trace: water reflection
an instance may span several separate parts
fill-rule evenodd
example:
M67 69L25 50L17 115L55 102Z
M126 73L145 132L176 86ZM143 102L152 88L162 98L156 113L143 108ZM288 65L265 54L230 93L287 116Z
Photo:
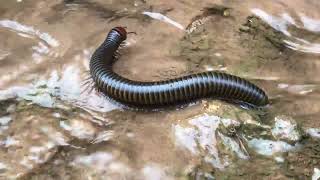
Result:
M60 45L59 41L49 34L36 29L34 27L25 25L15 21L9 20L0 20L0 29L8 30L23 38L21 39L14 37L11 38L16 39L12 42L8 39L2 43L8 44L4 51L0 51L1 53L2 64L6 67L14 67L18 69L15 71L11 71L6 69L1 73L0 84L3 88L6 84L11 82L12 80L19 79L24 73L29 72L36 68L35 64L40 66L44 63L47 63L48 58L56 58L60 55L57 51L58 46ZM21 44L17 43L18 48L14 46L16 40L22 43ZM19 48L22 48L24 52L19 55ZM27 54L28 51L31 51L31 55ZM24 62L19 62L20 57ZM32 77L31 73L28 77ZM30 56L32 59L28 60Z
M314 174L312 176L312 180L316 180L320 178L320 170L318 168L314 168Z
M287 47L294 50L303 52L308 53L320 53L320 44L316 42L311 42L307 40L302 37L298 37L291 34L289 29L291 25L295 28L299 29L304 29L312 32L317 33L320 31L320 21L308 17L301 13L299 15L300 19L298 19L302 22L303 26L299 26L296 22L293 17L291 17L288 13L284 13L279 16L273 16L260 9L251 9L252 13L259 17L275 29L283 33L287 36L288 36L288 39L283 40L283 41Z
M303 24L304 28L310 31L318 33L316 32L320 32L320 20L314 19L307 16L302 13L299 14L299 15Z
M118 108L118 107L102 97L94 91L85 91L81 93L81 91L84 87L80 86L83 84L80 78L80 72L78 68L74 66L69 66L65 68L60 77L56 70L53 70L50 75L49 79L41 79L31 85L22 87L12 87L6 90L0 91L0 99L6 99L15 97L25 99L31 101L44 107L59 107L60 100L71 103L76 106L78 106L87 109L92 109L97 111L106 112Z
M279 85L278 83L278 88L281 89L288 91L290 93L294 94L305 95L310 93L317 89L318 85L307 84L303 85L292 85L281 83Z
M47 44L53 47L55 47L59 46L59 42L50 35L47 33L40 32L40 31L35 29L31 26L27 26L19 23L15 21L9 20L0 20L0 27L4 27L16 32L17 32L17 34L23 37L32 38L38 38L45 42Z
M288 36L291 36L291 34L288 30L288 26L290 25L294 25L295 23L295 22L292 17L288 14L287 13L283 13L280 17L273 16L260 9L251 9L252 13L259 17L267 23L272 27L277 30L282 32L283 33Z
M143 175L144 175L145 180L146 179L150 179L157 180L166 179L170 180L174 178L172 178L167 176L163 169L157 165L153 164L150 165L148 165L144 166L142 170L141 170Z
M239 178L248 179L270 173L266 171L269 166L278 178L305 176L305 169L313 171L308 177L318 177L317 153L306 153L319 147L317 143L320 137L319 110L319 43L320 21L317 17L319 4L314 1L244 1L213 1L205 0L200 2L188 1L104 1L45 1L33 0L31 1L2 1L0 7L0 35L4 40L0 42L0 144L0 176L7 178L27 177L49 179L83 178L138 179L154 179ZM234 106L220 104L209 99L178 110L169 109L158 112L135 112L124 110L97 93L81 85L86 79L90 56L113 26L126 26L132 31L136 31L138 35L128 37L127 45L120 60L114 66L115 71L130 79L149 81L172 78L184 74L209 70L219 70L239 75L249 79L262 86L271 97L282 97L272 102L269 117L261 117L252 112L242 112ZM296 168L296 164L289 161L293 157L304 163L303 168ZM220 11L226 8L230 10L226 15ZM250 20L254 20L255 26L248 26ZM305 153L302 157L294 153L301 151ZM299 171L298 175L292 174L291 169ZM247 170L239 172L242 167Z
M130 167L120 161L119 162L115 156L108 152L99 152L99 151L88 155L80 155L76 157L75 158L70 164L75 167L78 168L83 169L86 173L87 171L86 176L91 178L97 175L102 176L104 176L116 178L123 178L128 177L128 174L132 171Z

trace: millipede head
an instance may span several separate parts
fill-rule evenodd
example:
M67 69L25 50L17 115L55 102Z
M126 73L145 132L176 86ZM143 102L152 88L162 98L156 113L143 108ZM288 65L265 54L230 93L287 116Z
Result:
M127 37L127 32L125 28L126 27L122 27L118 26L120 27L115 27L111 30L113 30L119 33L122 39L125 40Z

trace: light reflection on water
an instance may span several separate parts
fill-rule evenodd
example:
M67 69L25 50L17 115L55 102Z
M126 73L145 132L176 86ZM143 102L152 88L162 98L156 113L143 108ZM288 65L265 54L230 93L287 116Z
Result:
M0 10L4 16L0 20L0 37L4 39L0 44L0 76L0 103L9 100L9 104L1 104L0 110L0 148L8 152L13 161L9 161L5 153L0 153L0 175L7 177L21 177L26 176L43 164L43 172L35 173L35 177L43 175L46 169L53 169L58 175L61 171L70 170L76 179L82 175L92 178L97 176L119 178L134 177L138 179L167 179L199 173L211 178L212 174L196 170L199 165L207 164L216 171L227 170L238 165L239 159L248 162L249 158L260 159L255 154L260 154L279 163L287 161L283 153L297 149L301 134L291 130L291 124L285 121L277 128L277 118L269 118L270 122L259 122L246 117L244 123L236 116L232 119L204 113L205 103L180 109L149 113L132 112L123 109L82 85L88 73L88 62L93 51L104 38L108 30L114 26L125 25L132 31L137 31L137 36L128 36L128 42L121 60L115 64L115 71L131 79L155 80L173 77L188 71L188 65L194 63L198 68L190 71L220 70L233 73L239 57L249 57L242 54L253 54L252 49L246 49L246 43L239 45L239 26L245 23L247 16L253 14L270 26L284 35L280 42L288 49L284 51L273 51L280 54L273 59L263 54L268 49L262 49L261 59L257 63L249 59L244 61L258 69L250 73L244 68L240 74L249 79L257 81L276 100L271 109L274 116L283 114L291 116L298 122L303 122L302 130L315 139L319 138L320 126L318 122L319 86L320 20L306 12L293 3L256 2L250 1L246 3L213 1L233 8L230 17L220 17L216 11L209 15L201 11L208 6L212 6L212 1L204 1L197 3L190 1L155 2L137 1L104 2L100 1L59 1L52 3L34 0L29 2L19 1L19 6L28 8L22 9L10 2L11 9ZM254 127L252 131L259 131L259 135L244 130L241 143L235 136L223 133L221 127L227 121L235 126ZM189 40L189 36L195 38L191 43L195 49L181 45ZM294 134L297 138L293 143L278 137L289 137ZM210 32L220 34L211 41L202 40L212 38ZM192 21L197 25L186 31L185 29ZM168 67L174 70L170 74L165 71L157 72ZM209 57L196 62L197 56ZM68 167L54 167L61 162ZM305 6L310 6L307 1L300 1ZM25 103L32 108L25 111ZM284 7L281 11L277 10L279 6ZM155 133L159 138L152 139ZM63 153L57 151L61 146ZM186 56L182 51L189 51ZM231 109L224 109L228 114ZM305 168L313 170L314 166ZM278 67L285 64L286 68ZM69 154L69 159L63 157Z
M317 33L320 32L320 21L308 17L301 13L299 15L300 19L298 19L302 22L303 26L299 26L295 21L289 14L285 13L281 14L281 16L273 16L260 9L251 9L252 13L259 17L275 29L283 33L287 36L288 36L288 40L284 40L284 42L288 48L290 48L294 50L303 52L308 53L320 53L320 44L316 42L311 42L306 40L301 37L295 37L290 33L288 28L293 25L295 28L308 30L309 31Z
M12 87L6 90L0 91L0 99L4 99L10 97L16 97L28 100L33 102L41 106L50 108L57 107L59 103L59 100L84 108L91 109L96 111L105 112L113 110L119 108L110 102L103 98L98 94L94 91L88 91L81 93L81 85L80 74L79 70L72 66L68 66L62 73L62 75L60 78L57 71L53 71L50 76L48 80L43 79L38 81L31 85L26 87Z
M33 28L34 27L27 26L11 20L1 20L0 23L0 27L8 28L9 29L13 31L17 32L17 34L23 37L32 38L38 38L42 40L49 45L53 47L55 47L59 46L59 42L50 35L46 33L40 32L40 31Z

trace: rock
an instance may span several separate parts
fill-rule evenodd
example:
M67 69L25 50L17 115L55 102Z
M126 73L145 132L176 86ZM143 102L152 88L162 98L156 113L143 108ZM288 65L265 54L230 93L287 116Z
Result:
M61 121L60 122L60 127L69 132L71 136L76 137L74 138L89 140L89 141L93 140L93 139L97 132L97 130L92 124L92 123L83 119L69 119L71 120Z
M318 139L320 139L320 128L310 128L306 130L306 133L313 138Z
M284 158L279 156L278 156L274 158L276 162L281 163L285 162L284 161Z
M2 116L4 117L0 117L0 124L1 126L5 126L9 124L8 123L12 120L11 116Z
M101 143L102 142L111 140L111 139L114 135L114 131L110 130L108 131L102 131L97 134L95 138L96 139L94 139L90 142L93 144ZM128 137L128 134L127 135Z
M296 142L302 139L302 132L300 127L298 125L295 120L290 117L284 116L276 116L275 119L274 126L271 131L273 136L278 140L283 140L289 142Z
M241 26L239 29L240 31L245 32L249 32L250 28L247 26Z
M256 151L259 154L269 156L276 154L282 153L296 149L297 147L291 145L285 142L281 141L275 141L263 139L255 139L255 138L253 139L248 141L248 143L249 147Z
M320 179L320 170L318 168L314 168L314 174L312 176L312 180L316 180Z
M8 112L6 113L11 113L15 112L16 108L16 105L14 104L10 104L12 105L9 105L6 111Z
M166 179L170 180L173 179L171 180L175 179L173 177L169 177L166 173L165 170L158 165L154 164L149 164L145 165L142 169L142 171L141 169L143 175L146 180L149 179L157 180Z
M12 122L8 125L8 129L4 130L1 136L1 149L6 151L6 153L0 155L0 162L4 164L5 170L1 175L8 178L19 178L24 176L31 172L42 164L48 161L57 151L57 147L67 145L70 139L61 133L59 129L49 124L53 124L56 120L49 117L43 114L49 114L47 109L38 109L34 106L25 107L25 111L20 111L13 113L13 117ZM20 121L20 119L24 119L24 121ZM37 136L36 140L33 139Z
M90 178L88 179L95 178L96 176L101 177L107 177L111 179L119 179L123 178L127 179L133 176L130 176L132 172L132 169L126 164L122 162L118 159L117 155L114 154L109 152L101 151L97 151L92 153L86 154L81 154L71 158L73 158L69 164L71 166L70 170L72 170L74 174L73 173L73 177L75 177L79 178L84 176Z
M76 138L81 140L85 140L89 143L94 140L92 143L98 143L110 140L113 136L113 131L100 131L100 129L94 126L90 119L92 117L79 110L74 108L72 112L59 109L53 110L49 108L43 108L37 105L26 103L25 101L21 101L16 106L16 111L11 113L9 116L0 117L1 128L0 141L0 149L7 152L0 154L0 168L1 176L14 179L17 178L26 177L40 166L47 162L58 152L58 148L66 146L77 149L80 148L69 143ZM118 167L115 164L113 168Z
M186 127L179 124L176 124L173 129L175 136L175 141L176 145L189 151L196 156L201 156L205 162L209 163L214 167L219 169L223 169L229 165L229 161L226 155L233 156L243 159L247 159L248 157L236 140L232 137L229 137L221 132L229 132L225 128L233 126L237 127L239 124L237 121L226 119L213 115L209 115L205 113L206 114L199 115L186 120L189 123Z
M36 81L32 84L26 86L22 86L12 87L8 89L4 90L0 90L0 100L15 99L22 100L20 99L26 100L43 107L52 108L64 108L63 104L66 102L72 102L72 104L85 109L93 109L99 111L104 111L104 112L113 110L119 107L114 105L102 98L101 98L95 93L83 92L87 94L80 95L81 90L79 74L79 69L73 66L68 66L62 73L60 77L57 71L53 71L48 79L43 78Z
M186 120L189 124L188 126L178 124L174 126L174 131L176 139L176 145L186 149L196 156L200 155L204 157L204 161L211 163L213 167L222 169L232 164L230 157L234 157L242 159L248 159L249 157L245 144L247 144L250 149L261 155L268 156L272 156L277 155L275 159L279 162L283 162L284 160L280 155L286 152L298 149L301 146L297 143L302 139L302 133L299 126L292 118L284 116L276 116L273 128L260 122L246 111L233 106L221 102L213 101L206 104L204 110L205 113Z
M242 130L244 130L245 136L248 137L247 141L250 148L252 148L256 152L261 155L270 156L275 155L294 150L300 147L298 143L302 138L302 132L300 127L292 118L285 116L277 116L274 123L273 127L257 126L253 124L244 126L242 126Z

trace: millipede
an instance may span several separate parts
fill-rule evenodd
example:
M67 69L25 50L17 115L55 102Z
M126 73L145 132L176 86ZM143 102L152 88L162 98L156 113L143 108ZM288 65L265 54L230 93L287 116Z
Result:
M265 107L269 102L268 97L263 90L247 80L240 77L217 71L209 71L193 74L172 79L152 82L145 82L132 80L121 76L113 71L112 66L114 62L118 59L118 50L127 37L127 30L123 27L113 27L104 41L94 52L90 60L90 75L93 80L95 88L106 96L122 104L137 107L157 107L187 103L204 98L214 98L234 102L238 102L251 105L255 107Z

